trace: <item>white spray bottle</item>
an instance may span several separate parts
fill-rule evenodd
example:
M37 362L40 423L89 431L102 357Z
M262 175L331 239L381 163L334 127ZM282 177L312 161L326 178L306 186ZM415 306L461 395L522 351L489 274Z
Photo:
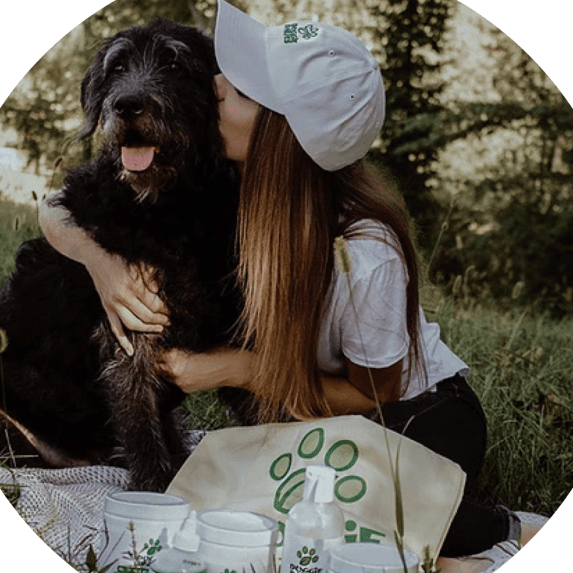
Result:
M327 551L344 543L344 518L342 512L333 502L334 494L335 470L325 466L310 466L306 468L303 499L294 505L289 511L285 525L282 555L281 573L315 573L326 570L327 562Z

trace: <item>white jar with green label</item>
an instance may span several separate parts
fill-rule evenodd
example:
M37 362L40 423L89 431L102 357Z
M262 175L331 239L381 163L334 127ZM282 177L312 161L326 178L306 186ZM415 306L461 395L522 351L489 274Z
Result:
M306 468L303 495L303 499L294 505L289 511L285 525L283 549L282 554L281 573L319 573L326 570L328 551L344 543L344 518L342 512L334 503L334 494L335 470L325 466L310 466Z
M99 561L101 567L108 567L107 573L122 573L130 571L148 570L160 553L171 545L174 534L178 531L189 514L189 501L176 496L153 492L122 491L107 495L104 503L105 541Z

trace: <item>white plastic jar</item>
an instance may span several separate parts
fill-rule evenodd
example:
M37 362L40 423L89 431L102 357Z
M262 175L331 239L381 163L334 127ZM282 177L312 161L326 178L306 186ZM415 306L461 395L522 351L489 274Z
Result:
M158 553L171 545L174 534L178 531L189 514L189 502L179 497L167 494L144 492L128 492L122 491L107 495L104 504L104 518L107 538L104 542L98 564L102 567L114 563L107 573L120 573L132 570L148 571Z
M273 573L275 569L275 552L278 533L278 522L266 516L251 512L232 510L207 510L197 513L197 532L201 540L198 553L204 562L208 573L221 573L226 571L240 573Z
M400 555L396 546L391 545L363 542L344 544L330 551L328 563L328 573L404 573L404 567ZM418 573L419 560L415 553L405 550L405 559L408 573Z

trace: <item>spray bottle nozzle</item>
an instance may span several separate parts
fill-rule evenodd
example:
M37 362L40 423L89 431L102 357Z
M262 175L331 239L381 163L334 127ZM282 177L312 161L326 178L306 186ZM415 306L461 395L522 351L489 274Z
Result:
M196 552L199 548L200 538L196 531L196 517L197 513L194 509L185 520L180 530L175 533L173 540L173 546L179 549L192 552Z
M333 493L336 474L334 469L326 466L307 466L305 474L305 478L303 498L308 501L318 503L327 503L332 502L334 497Z

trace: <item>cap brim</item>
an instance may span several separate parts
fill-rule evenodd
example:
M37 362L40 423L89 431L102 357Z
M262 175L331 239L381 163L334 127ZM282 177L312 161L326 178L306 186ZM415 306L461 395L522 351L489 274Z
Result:
M219 0L215 28L215 54L220 69L223 74L235 87L258 103L274 111L281 113L269 76L266 52L266 33L267 27L242 12L224 0Z

